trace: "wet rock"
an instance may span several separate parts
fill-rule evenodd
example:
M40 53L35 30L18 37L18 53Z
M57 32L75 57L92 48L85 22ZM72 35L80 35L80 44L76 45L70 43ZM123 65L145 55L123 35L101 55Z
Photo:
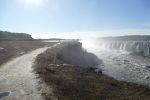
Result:
M129 62L129 60L124 60L124 62Z
M96 69L98 68L92 67L91 67L87 69L90 71L90 72L95 70Z
M57 69L60 65L56 64L49 64L47 68L47 70L51 72L51 73L55 73Z
M10 96L11 92L10 91L8 92L0 92L0 98L8 96Z
M74 65L68 64L60 64L63 66L72 66Z
M20 52L20 55L22 55L26 52Z
M99 68L94 67L91 67L86 69L87 71L88 72L96 72L98 74L102 74L102 70Z
M67 64L49 64L46 69L48 71L52 73L54 73L59 72L57 73L65 72L72 71L72 67L75 65Z
M5 49L0 47L0 50L4 50Z
M119 65L123 65L120 63L116 64Z
M5 49L0 47L0 52L4 52L5 50Z
M129 64L129 61L127 60L123 60L124 64Z
M98 74L102 74L102 70L100 68L96 68L98 69L95 69L95 72Z
M136 67L135 70L140 72L141 68Z
M150 78L149 74L148 76L146 76L143 78L149 80Z
M146 69L150 69L150 65L146 65L145 67Z

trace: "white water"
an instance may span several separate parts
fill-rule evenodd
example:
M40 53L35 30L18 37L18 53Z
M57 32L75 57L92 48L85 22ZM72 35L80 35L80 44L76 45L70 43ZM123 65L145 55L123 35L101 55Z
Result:
M136 52L143 50L144 52L142 53L146 56L149 56L149 42L111 42L106 42L91 40L83 40L81 41L83 45L83 46L86 50L95 54L101 59L103 60L104 64L104 66L99 66L102 70L103 68L103 73L115 78L115 79L120 80L136 83L143 84L147 86L150 86L150 58L141 56L142 55L129 55L129 52L137 51ZM127 48L128 50L128 51L126 50ZM129 51L130 50L132 51Z
M143 56L150 56L150 41L98 41L98 44L102 46L103 48L108 49L112 49L117 50L124 51L135 54L139 54Z

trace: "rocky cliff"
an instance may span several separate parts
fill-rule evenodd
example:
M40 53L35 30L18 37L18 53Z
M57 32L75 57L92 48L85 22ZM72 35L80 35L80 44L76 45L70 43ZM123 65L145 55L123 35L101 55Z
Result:
M101 64L102 62L101 60L97 58L98 57L94 55L94 54L86 52L82 47L82 43L74 41L72 42L65 42L60 45L63 45L61 51L57 54L59 55L57 55L59 59L63 60L64 62L78 66L87 67L95 67L97 65Z

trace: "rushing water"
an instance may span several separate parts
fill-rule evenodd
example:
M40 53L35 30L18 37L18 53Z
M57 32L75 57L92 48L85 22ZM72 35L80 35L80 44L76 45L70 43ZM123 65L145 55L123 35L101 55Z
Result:
M103 73L115 78L115 79L120 80L136 83L143 84L147 86L150 86L150 60L149 56L150 56L149 50L150 46L150 42L144 41L121 41L106 41L108 42L93 40L81 40L83 46L86 50L95 54L101 59L103 60L104 66L99 66L103 71ZM133 54L135 55L130 55Z
M120 50L130 52L128 53L139 54L143 56L150 56L150 41L106 41L108 42L99 41L99 44L105 48L110 49Z

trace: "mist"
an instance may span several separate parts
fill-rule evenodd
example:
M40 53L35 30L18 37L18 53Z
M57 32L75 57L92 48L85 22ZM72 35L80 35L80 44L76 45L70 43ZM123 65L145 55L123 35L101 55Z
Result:
M52 38L57 38L72 39L89 39L103 37L118 36L133 35L149 35L150 31L149 29L123 29L121 30L110 30L94 31L81 31L77 32L79 31L75 32L66 32L54 33L56 32L52 33L31 33L33 37L34 38L36 39L41 38L45 39Z

